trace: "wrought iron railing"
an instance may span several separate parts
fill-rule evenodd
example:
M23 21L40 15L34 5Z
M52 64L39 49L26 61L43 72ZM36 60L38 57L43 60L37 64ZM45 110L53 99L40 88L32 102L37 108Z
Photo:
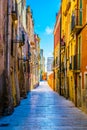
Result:
M76 9L78 10L74 10L76 11L72 14L71 19L71 32L75 27L79 27L77 28L80 29L82 25L82 10L80 9L81 10Z
M76 54L78 55L71 56L71 61L69 67L70 70L80 70L81 65L81 61L80 54Z

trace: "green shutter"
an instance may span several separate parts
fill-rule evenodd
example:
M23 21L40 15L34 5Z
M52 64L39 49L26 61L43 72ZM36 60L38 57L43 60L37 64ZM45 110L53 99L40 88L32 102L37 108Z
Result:
M80 4L79 17L79 24L82 25L82 0L80 0Z
M78 66L78 69L80 69L81 59L81 35L78 39L78 64L77 62Z

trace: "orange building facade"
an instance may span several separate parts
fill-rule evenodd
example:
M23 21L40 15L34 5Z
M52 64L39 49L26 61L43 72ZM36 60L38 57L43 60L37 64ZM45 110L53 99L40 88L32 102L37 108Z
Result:
M77 34L77 53L79 62L80 70L78 74L77 72L77 106L80 107L87 112L87 0L82 0L78 1L78 4L81 4L77 6L80 6L78 7L83 9L81 10L80 11L80 15L81 25L82 23L81 28L82 26L80 33Z
M54 82L53 84L54 80L54 76L52 72L51 74L48 75L48 79L47 80L50 87L54 90Z

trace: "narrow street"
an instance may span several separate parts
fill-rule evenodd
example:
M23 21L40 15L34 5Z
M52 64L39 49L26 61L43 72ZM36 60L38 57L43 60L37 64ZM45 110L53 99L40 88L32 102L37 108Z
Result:
M15 110L13 114L9 116L3 117L0 120L0 130L87 130L87 115L73 105L72 102L69 101L60 96L56 93L51 90L47 83L48 82L41 82L39 87L38 87L28 94L28 98L21 101L21 103Z

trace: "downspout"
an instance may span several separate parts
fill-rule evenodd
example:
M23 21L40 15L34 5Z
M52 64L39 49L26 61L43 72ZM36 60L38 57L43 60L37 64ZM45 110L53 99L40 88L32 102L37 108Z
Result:
M75 105L77 108L77 72L75 75ZM78 37L76 33L76 65L77 67L77 59L78 47ZM79 6L78 8L79 2L78 0L77 1L77 8L76 12L77 10L76 14L77 12L76 16L77 14L76 18L77 16L76 23L78 26L78 12ZM78 68L76 68L76 69L77 69Z

